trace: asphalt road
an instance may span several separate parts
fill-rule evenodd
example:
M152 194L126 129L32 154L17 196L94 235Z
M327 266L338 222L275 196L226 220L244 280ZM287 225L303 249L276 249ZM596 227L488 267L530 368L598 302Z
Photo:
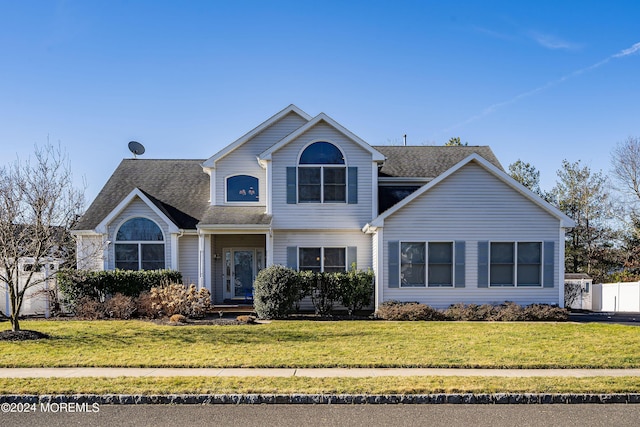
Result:
M640 405L619 405L615 404L597 405L580 404L576 405L208 405L204 406L188 405L102 405L97 413L48 413L37 410L33 413L0 413L0 425L7 426L52 427L85 426L195 426L261 426L296 427L335 426L364 427L427 426L434 427L471 426L475 427L488 426L494 427L535 426L618 427L637 426L640 418Z
M582 313L574 312L569 315L569 320L574 322L587 323L595 322L600 323L611 323L635 326L640 326L640 313L604 313L586 312Z

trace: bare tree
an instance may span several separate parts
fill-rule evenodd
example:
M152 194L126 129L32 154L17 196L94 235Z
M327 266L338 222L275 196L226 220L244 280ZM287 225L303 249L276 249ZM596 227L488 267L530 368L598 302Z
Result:
M630 136L624 141L617 144L611 153L611 172L618 186L618 190L621 195L618 210L620 219L624 222L624 227L621 248L621 255L623 259L623 276L631 280L637 279L640 273L640 212L638 208L640 204L640 138Z
M0 281L6 285L11 309L9 316L13 332L20 330L19 318L27 290L47 280L38 274L39 266L46 264L51 257L60 256L63 249L65 234L77 218L84 204L84 192L74 187L67 157L60 147L48 144L43 147L35 147L35 161L16 161L0 169ZM27 271L20 271L25 258L29 258L33 266Z
M622 191L632 197L634 204L640 201L640 138L634 137L630 137L623 142L618 144L611 153L612 173L615 178L622 186Z

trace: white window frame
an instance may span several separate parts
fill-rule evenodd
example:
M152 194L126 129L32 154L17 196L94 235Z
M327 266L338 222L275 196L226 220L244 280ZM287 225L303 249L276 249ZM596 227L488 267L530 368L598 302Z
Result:
M116 246L119 244L136 244L138 249L138 269L134 271L142 271L142 245L152 244L163 245L163 255L164 265L163 269L167 268L166 250L167 246L166 245L167 241L165 232L157 221L147 216L141 215L134 215L122 221L114 231L114 268L118 269L117 265L118 261L116 257ZM136 218L143 218L153 222L160 230L163 237L163 241L126 240L116 240L119 231L121 227L131 220Z
M495 241L490 241L488 249L488 287L497 289L506 288L517 288L519 287L525 289L529 288L533 289L542 288L544 279L544 242L536 240L497 240ZM491 253L492 243L509 243L513 244L513 267L512 284L491 284L491 272L492 266ZM540 249L539 276L539 284L518 284L518 250L519 244L524 244L526 243L535 243L539 245Z
M317 140L314 140L303 147L298 156L296 167L296 201L300 204L347 204L349 199L348 190L349 185L348 168L348 162L344 150L337 144L326 139L321 139ZM300 164L301 157L308 147L319 142L327 143L332 145L341 152L344 163L342 164ZM344 178L345 196L344 201L325 201L325 181L324 176L325 168L339 168L344 169ZM320 201L300 201L300 187L301 183L300 178L300 168L313 169L320 169Z
M226 204L238 205L243 206L254 206L259 204L262 197L260 193L260 178L256 176L252 173L235 173L235 174L224 177L224 200ZM257 183L256 190L258 194L258 198L254 201L230 201L228 197L228 183L229 179L234 178L241 176L247 176L256 179Z
M399 241L398 249L399 251L398 257L399 263L398 267L399 281L399 288L410 289L435 288L433 289L442 288L447 289L455 287L455 266L456 264L455 241L445 240L429 240L425 241L417 240L407 240L403 241ZM446 243L451 244L452 257L451 268L451 284L429 284L429 243ZM424 244L425 251L424 274L423 281L424 279L424 284L403 285L402 272L402 268L403 264L402 259L402 245L405 243L420 244Z

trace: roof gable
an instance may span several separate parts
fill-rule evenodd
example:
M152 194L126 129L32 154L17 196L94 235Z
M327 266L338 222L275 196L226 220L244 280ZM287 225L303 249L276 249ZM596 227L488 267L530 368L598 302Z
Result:
M110 211L96 227L96 231L100 233L106 233L108 225L119 215L121 214L134 199L138 198L142 201L169 226L169 231L172 233L177 233L179 229L172 219L169 218L164 210L159 208L155 201L151 200L146 194L136 187L131 193L129 193L111 212Z
M271 160L271 155L318 124L324 122L353 141L362 148L372 154L373 161L383 161L385 156L347 129L325 114L321 113L299 128L260 154L259 159L262 160Z
M203 163L203 167L210 168L214 168L216 162L224 157L254 137L279 121L290 113L294 113L298 115L302 118L307 121L311 120L312 117L302 110L293 104L292 104L287 107L265 121L232 143L228 145L208 159Z
M574 221L562 212L545 201L528 189L516 181L503 171L479 155L474 153L461 161L423 186L419 189L380 215L364 227L365 230L374 227L383 227L385 219L393 214L445 180L454 173L464 167L469 163L474 162L529 200L537 205L560 221L560 226L566 228L575 226Z
M88 231L93 230L124 200L136 189L154 206L181 229L196 229L196 225L209 204L209 177L201 168L202 160L169 160L125 159L119 165L74 228L75 231Z

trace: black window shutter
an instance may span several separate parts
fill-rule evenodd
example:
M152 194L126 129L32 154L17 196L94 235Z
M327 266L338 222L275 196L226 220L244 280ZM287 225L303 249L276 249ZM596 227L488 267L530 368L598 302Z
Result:
M478 244L478 279L477 288L488 288L489 276L489 241L479 241Z
M358 204L358 167L348 167L347 173L348 189L348 204Z
M455 257L455 282L454 287L459 288L465 288L465 266L466 248L465 241L457 241L454 243Z
M286 181L287 193L287 204L297 204L297 196L296 173L296 167L287 167L286 174L287 183Z
M298 268L298 252L297 247L293 246L295 247L287 247L287 267L297 270Z
M543 288L554 288L555 262L555 254L554 241L544 241L544 259Z
M388 241L388 288L399 288L400 265L399 264L399 241Z

